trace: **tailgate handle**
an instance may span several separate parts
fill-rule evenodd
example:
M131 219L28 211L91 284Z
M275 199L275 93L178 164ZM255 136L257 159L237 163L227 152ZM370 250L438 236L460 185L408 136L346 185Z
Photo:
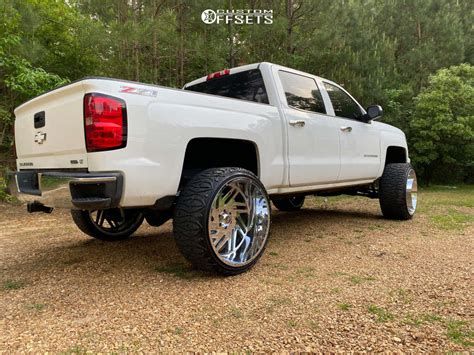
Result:
M34 116L34 127L37 128L41 128L45 126L45 111L40 111L42 112L35 113Z

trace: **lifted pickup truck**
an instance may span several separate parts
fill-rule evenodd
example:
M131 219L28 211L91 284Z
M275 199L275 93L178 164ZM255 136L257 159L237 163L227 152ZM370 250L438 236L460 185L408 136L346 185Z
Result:
M406 220L413 217L417 200L417 179L409 160L405 135L399 129L376 121L382 114L381 106L370 106L366 110L345 90L334 82L309 74L270 63L259 63L216 72L186 84L183 90L106 78L87 78L56 89L31 100L16 109L15 133L18 171L9 174L10 191L28 204L28 211L50 212L56 207L71 209L72 218L81 231L95 238L109 241L123 239L135 232L145 218L151 226L158 226L172 218L176 243L183 254L195 267L225 274L238 274L251 268L263 253L268 240L271 218L271 201L280 211L295 211L302 208L306 195L327 196L341 194L361 195L379 199L382 212L386 218Z

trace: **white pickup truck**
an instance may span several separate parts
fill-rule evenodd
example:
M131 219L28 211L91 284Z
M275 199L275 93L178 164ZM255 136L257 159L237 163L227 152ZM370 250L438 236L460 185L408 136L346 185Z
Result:
M371 106L366 110L345 90L334 82L309 74L270 63L259 63L216 72L186 84L183 90L107 78L85 78L37 97L16 108L15 134L18 170L9 174L9 190L21 200L28 202L28 212L51 212L54 207L71 209L73 220L82 231L95 238L112 241L128 237L146 220L151 226L159 226L172 217L175 237L179 249L195 267L225 274L238 274L251 268L261 256L267 243L271 219L271 201L280 211L294 211L301 208L307 195L327 196L341 194L362 195L379 199L383 216L394 219L411 219L416 209L417 179L409 160L405 134L398 129L376 121L382 114L381 106Z

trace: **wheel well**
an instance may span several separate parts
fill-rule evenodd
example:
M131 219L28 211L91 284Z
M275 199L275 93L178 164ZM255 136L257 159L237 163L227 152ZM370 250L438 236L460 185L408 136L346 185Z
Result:
M406 149L402 147L394 146L389 146L387 149L385 164L385 165L393 163L405 163L407 162L407 158Z
M258 176L258 155L256 146L253 142L245 140L221 138L195 138L190 141L187 146L184 161L181 180L181 185L189 180L192 176L205 169L219 167L239 167L244 168L252 172Z

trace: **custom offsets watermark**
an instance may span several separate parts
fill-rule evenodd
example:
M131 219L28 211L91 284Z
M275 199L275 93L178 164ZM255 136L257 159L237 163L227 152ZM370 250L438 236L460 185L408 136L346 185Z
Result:
M201 17L202 21L206 24L228 24L232 23L238 25L243 25L264 24L266 25L273 24L273 10L257 9L241 9L223 10L219 9L215 10L207 9L202 12Z

